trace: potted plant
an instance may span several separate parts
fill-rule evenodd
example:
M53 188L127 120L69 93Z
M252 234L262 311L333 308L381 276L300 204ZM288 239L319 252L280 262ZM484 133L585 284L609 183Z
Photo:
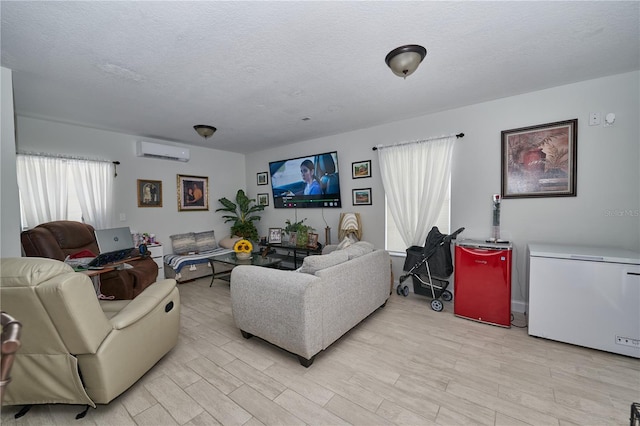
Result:
M241 189L236 192L235 203L225 197L218 200L224 207L218 208L216 212L221 211L230 213L222 216L225 220L225 223L232 221L231 231L231 235L239 236L252 241L258 241L258 231L253 221L260 220L260 216L254 213L263 211L265 206L255 204L256 200L248 198L244 191Z
M304 221L308 219L306 218L299 221L291 222L288 218L285 222L286 226L283 231L288 235L292 232L295 232L297 237L296 242L297 246L306 246L308 241L308 232L316 230L309 225L304 224Z

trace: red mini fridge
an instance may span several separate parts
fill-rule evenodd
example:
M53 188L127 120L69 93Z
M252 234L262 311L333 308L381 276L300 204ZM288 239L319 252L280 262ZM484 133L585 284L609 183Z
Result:
M511 281L512 247L510 243L490 243L472 240L462 240L456 243L455 252L454 287L455 296L454 301L454 315L461 317L485 323L506 327L510 327L511 321Z

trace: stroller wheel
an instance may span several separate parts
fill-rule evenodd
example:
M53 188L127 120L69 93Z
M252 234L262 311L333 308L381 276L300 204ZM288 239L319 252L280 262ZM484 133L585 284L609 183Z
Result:
M441 296L442 300L446 301L447 302L452 300L453 298L453 296L451 292L447 290L443 290Z
M407 297L409 293L409 289L408 286L404 285L402 288L402 293L404 297Z
M443 310L443 305L441 301L437 299L433 299L431 302L431 307L434 311L439 312Z
M399 285L396 287L396 291L397 295L402 295L401 285Z

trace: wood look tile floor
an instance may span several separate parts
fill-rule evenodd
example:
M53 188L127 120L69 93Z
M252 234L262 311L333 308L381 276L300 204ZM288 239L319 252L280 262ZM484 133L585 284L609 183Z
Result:
M210 277L179 285L182 300L181 331L178 345L129 390L107 405L100 405L81 420L73 419L83 406L50 405L34 406L27 415L16 421L13 416L19 407L3 407L1 419L4 425L267 425L455 425L470 424L495 425L629 425L630 403L640 401L640 360L528 336L526 328L501 328L454 317L452 303L445 303L445 311L438 313L430 310L429 299L411 294L406 298L393 294L384 308L377 311L318 356L310 369L303 368L294 356L256 338L245 340L233 323L228 282L217 280L209 287ZM524 324L527 318L519 315L513 323Z

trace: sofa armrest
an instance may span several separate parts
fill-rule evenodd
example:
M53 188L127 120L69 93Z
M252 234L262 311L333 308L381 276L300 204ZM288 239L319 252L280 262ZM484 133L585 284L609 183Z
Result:
M241 265L233 269L230 282L232 310L236 326L245 332L255 335L289 351L309 359L322 349L322 287L323 281L316 276L308 274L247 265Z
M147 288L134 299L130 302L119 312L110 319L113 328L117 330L123 329L137 322L153 310L162 300L168 296L175 287L176 283L174 279L167 279L155 283Z

